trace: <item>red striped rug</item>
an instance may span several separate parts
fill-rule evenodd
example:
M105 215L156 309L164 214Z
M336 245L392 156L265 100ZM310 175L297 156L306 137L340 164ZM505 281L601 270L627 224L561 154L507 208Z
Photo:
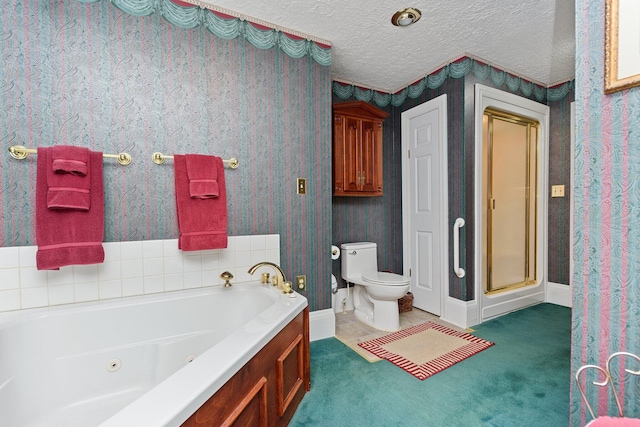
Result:
M494 345L493 343L464 332L458 332L433 322L427 322L379 338L360 343L359 346L379 357L387 360L419 379L423 380L449 367Z

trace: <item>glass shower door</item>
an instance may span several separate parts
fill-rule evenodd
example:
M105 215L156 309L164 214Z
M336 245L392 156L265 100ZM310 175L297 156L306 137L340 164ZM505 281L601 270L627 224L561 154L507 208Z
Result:
M486 177L485 182L487 231L486 236L485 257L487 264L487 274L484 288L486 293L492 293L536 283L536 255L537 197L537 123L526 119L497 111L486 110L484 118L485 129L484 133Z

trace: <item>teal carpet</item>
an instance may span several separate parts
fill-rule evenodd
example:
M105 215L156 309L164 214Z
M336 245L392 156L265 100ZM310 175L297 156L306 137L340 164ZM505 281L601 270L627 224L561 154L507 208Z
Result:
M289 426L426 426L519 426L563 427L569 424L570 349L571 312L569 308L548 304L540 304L484 323L475 327L473 334L495 343L495 345L423 381L419 380L385 360L371 364L335 338L311 342L311 391L304 397Z

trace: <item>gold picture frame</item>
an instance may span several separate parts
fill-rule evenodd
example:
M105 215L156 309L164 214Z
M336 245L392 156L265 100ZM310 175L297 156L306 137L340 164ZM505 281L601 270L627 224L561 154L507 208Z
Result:
M630 12L640 12L640 4L635 0L606 0L605 19L605 85L604 92L608 94L640 85L640 52L637 45L640 41L640 27L637 25L637 21L633 22L633 16L637 16Z

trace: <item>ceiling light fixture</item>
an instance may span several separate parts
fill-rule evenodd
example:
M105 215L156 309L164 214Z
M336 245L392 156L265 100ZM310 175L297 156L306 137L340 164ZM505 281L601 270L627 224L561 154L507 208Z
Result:
M409 7L396 12L391 19L393 25L401 27L405 27L410 25L418 21L421 17L421 13L418 9Z

